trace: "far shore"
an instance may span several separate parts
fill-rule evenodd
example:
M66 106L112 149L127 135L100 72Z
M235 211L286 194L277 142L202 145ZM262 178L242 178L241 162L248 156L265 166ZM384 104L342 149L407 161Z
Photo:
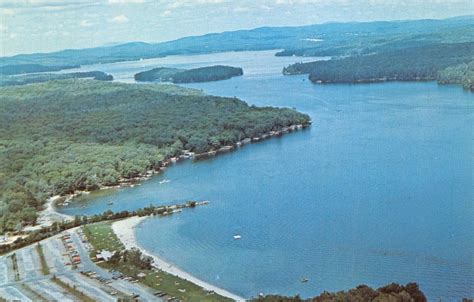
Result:
M114 232L124 245L126 249L136 248L141 250L142 253L153 258L155 267L163 271L193 283L209 291L213 291L222 296L227 297L236 301L246 301L246 299L230 292L201 280L156 256L152 254L138 244L135 234L135 229L146 217L141 217L135 216L112 223L112 228Z

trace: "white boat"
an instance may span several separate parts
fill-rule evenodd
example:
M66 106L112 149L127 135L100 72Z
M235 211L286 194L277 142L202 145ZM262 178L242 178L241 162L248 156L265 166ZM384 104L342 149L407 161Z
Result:
M232 237L236 240L238 240L242 238L242 236L240 235L235 235Z
M169 180L164 179L164 180L159 181L159 184L169 183L171 181Z

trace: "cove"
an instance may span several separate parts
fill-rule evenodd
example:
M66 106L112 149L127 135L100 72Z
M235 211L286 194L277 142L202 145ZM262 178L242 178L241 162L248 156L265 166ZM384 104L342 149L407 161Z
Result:
M439 86L435 83L395 83L348 85L313 85L303 76L283 77L281 68L300 58L273 57L273 52L247 52L153 59L149 61L103 64L101 71L117 70L119 80L130 81L135 72L159 66L176 66L191 67L213 63L244 67L244 76L224 81L185 85L218 96L236 96L252 104L293 107L312 116L313 125L310 129L257 143L206 161L178 163L140 186L96 193L81 197L59 211L68 214L91 214L111 210L134 209L151 204L166 204L188 200L211 200L210 205L165 218L145 220L137 230L138 241L148 250L204 280L246 297L255 296L260 293L300 294L306 298L324 290L336 291L364 284L377 287L392 282L418 282L430 300L452 301L474 296L474 221L472 163L473 95L456 86ZM235 234L241 234L242 240L233 240ZM302 277L309 278L309 283L300 283ZM160 183L164 178L171 182Z

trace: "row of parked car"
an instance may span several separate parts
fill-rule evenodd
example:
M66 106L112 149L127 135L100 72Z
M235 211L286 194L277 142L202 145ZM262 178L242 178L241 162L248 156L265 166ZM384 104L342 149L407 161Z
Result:
M66 263L66 265L71 264L71 263L76 266L81 263L81 259L79 254L69 234L66 234L60 237L64 245L69 256L71 262L70 263Z
M109 284L113 282L109 279L105 278L101 276L98 276L96 272L92 271L83 271L82 274L94 279L98 280L100 282L105 284Z
M125 275L120 272L113 270L108 271L111 273L112 273L112 279L116 280L121 279L125 281L131 282L132 283L136 283L140 281L132 277L128 276Z
M156 296L162 298L168 295L167 293L161 291L157 291L153 294ZM173 297L168 297L167 300L169 302L180 302L182 301L176 298L177 297L171 296Z
M108 271L111 273L112 273L112 279L116 280L121 279L125 281L130 281L128 282L136 283L140 281L136 279L129 276L127 276L122 273L118 271L112 270ZM158 297L163 298L169 295L166 293L161 291L158 291L154 292L154 295ZM174 297L168 297L167 301L172 302L181 302L181 300L180 300L173 296Z

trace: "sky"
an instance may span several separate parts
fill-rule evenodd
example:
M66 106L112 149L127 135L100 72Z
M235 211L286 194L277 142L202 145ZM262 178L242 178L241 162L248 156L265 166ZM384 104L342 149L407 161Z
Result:
M474 0L244 0L0 0L0 56L8 56L21 53L48 52L71 48L85 48L132 41L159 42L192 35L268 26L305 25L335 21L339 22L356 21L419 19L429 18L438 19L474 13Z

